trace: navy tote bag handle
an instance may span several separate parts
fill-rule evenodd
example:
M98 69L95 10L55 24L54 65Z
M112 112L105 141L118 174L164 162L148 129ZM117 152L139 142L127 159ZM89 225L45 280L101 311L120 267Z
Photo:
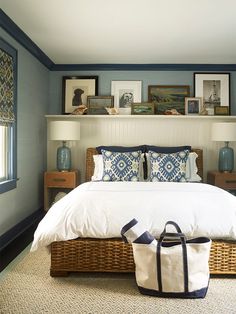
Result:
M161 234L157 244L157 277L159 289L160 292L162 292L162 285L161 264L161 249L162 243L165 237L179 239L182 247L183 257L183 262L184 282L184 290L186 294L188 291L188 270L187 257L186 238L184 234L182 232L178 224L172 221L168 221L165 225L163 232ZM171 225L174 226L177 232L173 233L167 232L167 225Z

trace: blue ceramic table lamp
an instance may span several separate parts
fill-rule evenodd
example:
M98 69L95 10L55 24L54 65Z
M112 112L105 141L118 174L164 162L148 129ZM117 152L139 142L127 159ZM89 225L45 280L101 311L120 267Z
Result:
M66 145L66 141L72 141L79 140L80 138L80 123L76 121L50 121L48 127L48 139L51 140L58 141L62 141L62 146L57 148L57 167L58 171L70 171L71 169L71 149L67 146Z
M236 141L236 123L225 122L221 122L217 123L213 123L212 126L212 133L211 131L213 141L223 141L225 142L225 146L219 149L219 159L218 164L220 173L221 172L232 172L234 168L234 152L233 148L229 147L229 142L234 141Z

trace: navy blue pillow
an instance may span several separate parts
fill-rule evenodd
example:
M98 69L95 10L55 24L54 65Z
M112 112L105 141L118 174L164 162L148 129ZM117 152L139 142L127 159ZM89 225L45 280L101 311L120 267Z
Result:
M128 147L124 146L100 146L96 147L97 152L100 154L102 153L101 150L107 150L113 152L130 152L141 151L142 153L146 152L146 145L141 145L137 146Z
M159 153L176 153L182 151L187 150L191 151L191 146L182 146L170 147L158 146L150 145L146 145L146 152L151 151L153 151Z

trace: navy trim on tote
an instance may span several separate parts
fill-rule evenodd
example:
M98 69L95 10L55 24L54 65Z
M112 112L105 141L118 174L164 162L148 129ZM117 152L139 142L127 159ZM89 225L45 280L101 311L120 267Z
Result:
M162 292L155 290L145 288L137 286L141 294L158 297L169 298L184 298L188 299L193 298L204 298L206 295L208 288L208 286L204 288L190 292L184 293L186 292Z
M134 218L135 219L133 219L128 223L121 229L121 235L124 242L128 243L128 241L126 237L125 238L124 233L128 231L130 229L139 222Z
M147 231L146 231L134 241L133 242L133 243L146 244L150 244L155 238Z

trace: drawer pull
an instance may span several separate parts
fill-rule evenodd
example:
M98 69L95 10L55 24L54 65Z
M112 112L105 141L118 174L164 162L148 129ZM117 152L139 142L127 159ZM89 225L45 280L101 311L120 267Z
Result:
M63 178L54 178L53 181L58 182L64 182L67 180Z
M236 180L227 180L224 182L229 183L236 183Z

